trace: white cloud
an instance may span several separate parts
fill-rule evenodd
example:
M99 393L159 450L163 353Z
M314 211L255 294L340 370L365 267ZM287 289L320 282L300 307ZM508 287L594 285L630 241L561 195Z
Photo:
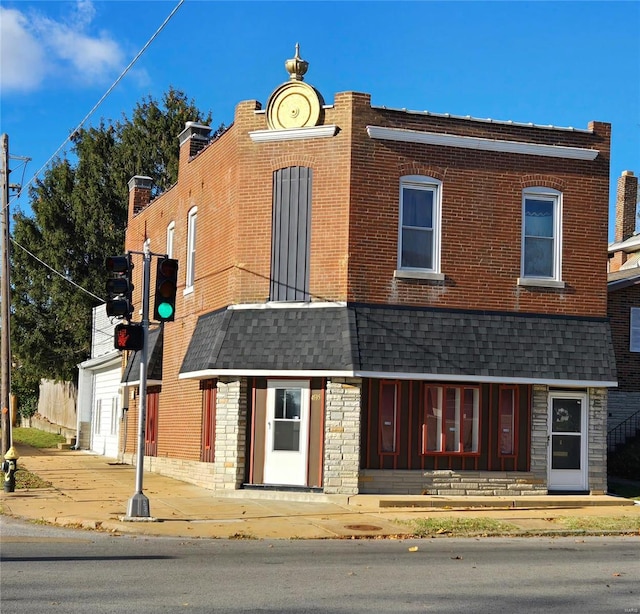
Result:
M43 46L29 30L28 21L24 15L17 10L0 7L0 86L2 90L29 91L36 89L43 79L46 72L46 56Z
M0 37L2 41L2 72L0 84L4 90L23 91L33 91L42 86L48 77L84 85L99 83L114 76L123 63L123 54L117 42L104 32L97 34L91 32L91 25L95 17L95 8L90 0L78 0L71 13L62 20L57 21L36 10L21 12L15 9L0 9Z

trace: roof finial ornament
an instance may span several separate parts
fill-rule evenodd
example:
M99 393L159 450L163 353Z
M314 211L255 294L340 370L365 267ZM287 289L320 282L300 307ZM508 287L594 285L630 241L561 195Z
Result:
M299 81L304 81L304 75L308 69L308 63L300 58L299 53L299 43L296 43L295 48L295 54L294 58L286 60L285 65L286 70L290 73L290 80Z

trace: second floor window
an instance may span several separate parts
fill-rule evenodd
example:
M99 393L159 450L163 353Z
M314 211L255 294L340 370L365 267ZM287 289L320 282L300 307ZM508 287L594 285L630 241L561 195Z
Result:
M188 217L187 242L187 257L186 280L186 291L190 290L193 288L195 277L196 236L197 216L197 207L193 207L189 212Z
M556 280L561 280L561 265L560 261L561 247L560 243L561 213L561 192L548 188L527 188L523 193L522 254L522 277L526 278Z
M398 261L399 269L439 272L440 236L440 218L441 184L438 180L421 176L406 176L401 178L400 191L400 223L398 251Z

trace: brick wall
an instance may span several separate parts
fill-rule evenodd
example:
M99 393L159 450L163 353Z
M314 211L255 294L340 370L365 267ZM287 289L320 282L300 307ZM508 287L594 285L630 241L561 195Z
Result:
M178 184L146 205L144 193L132 194L125 249L139 251L148 237L152 252L165 253L167 225L174 221L174 256L181 261L175 321L165 325L163 379L159 405L157 458L200 461L202 398L197 382L176 379L199 315L230 304L267 301L269 294L273 170L296 164L313 168L310 289L312 300L338 300L461 308L603 316L606 312L606 242L610 126L594 122L591 133L490 123L371 108L368 94L347 92L336 94L334 104L324 109L324 124L339 126L336 136L329 138L253 143L248 132L267 129L266 116L256 101L239 102L232 127L192 157L189 142L182 145ZM442 266L445 282L394 280L397 256L399 177L415 173L432 175L443 180L443 215ZM563 289L517 287L520 270L521 189L533 185L548 185L563 191ZM367 137L367 124L436 132L600 149L600 154L593 162L488 152L437 146L382 142ZM188 212L198 207L196 271L194 290L184 295ZM137 402L130 403L127 451L135 448ZM141 305L141 256L135 256L135 306ZM351 480L348 490L358 489L354 476L332 475L328 466L332 479ZM239 467L230 468L230 481L236 480Z
M593 123L593 134L500 125L369 108L361 103L354 118L351 197L349 289L349 300L365 302L428 305L444 307L605 316L606 310L609 124ZM441 268L446 277L444 281L394 279L397 257L399 178L411 174L427 175L442 181L442 221ZM531 186L553 187L563 193L562 212L562 277L566 284L564 289L520 287L516 283L520 274L522 207L522 189ZM508 139L526 142L542 142L599 149L600 153L593 162L472 150L452 147L375 140L367 136L366 125L386 126L431 132L442 132L493 139Z
M630 311L632 307L640 308L640 285L631 285L626 287L610 291L608 295L608 313L610 320L615 355L618 380L618 390L626 392L640 392L640 352L630 352Z

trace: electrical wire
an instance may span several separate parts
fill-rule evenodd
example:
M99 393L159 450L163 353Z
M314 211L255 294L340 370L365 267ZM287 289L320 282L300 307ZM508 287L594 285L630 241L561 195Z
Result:
M84 124L93 114L134 65L164 28L175 14L185 0L179 0L178 3L171 12L146 43L109 88L78 125L58 148L47 161L27 182L21 186L20 192L7 202L5 207L9 207L19 196L23 189L31 184L65 146L69 142L71 138ZM97 296L72 280L67 276L59 272L38 257L26 248L11 238L11 242L29 255L41 264L66 281L97 300L101 303L105 302L103 298Z
M51 156L21 188L21 191L32 183L66 145L70 141L74 134L80 130L84 124L93 114L134 65L164 28L184 2L186 0L180 0L164 21L138 53L99 100ZM18 198L19 194L13 197L7 204L7 207Z
M25 252L41 264L60 277L71 284L97 300L101 303L105 303L104 299L94 294L88 290L84 288L72 280L67 276L61 273L39 258L37 256L17 242L11 237L11 243Z

